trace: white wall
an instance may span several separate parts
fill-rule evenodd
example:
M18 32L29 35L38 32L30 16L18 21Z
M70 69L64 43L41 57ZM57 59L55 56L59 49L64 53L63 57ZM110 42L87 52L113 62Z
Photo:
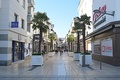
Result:
M86 15L91 17L90 20L91 21L92 21L92 0L81 0L79 5L78 8L79 18L81 15L88 14ZM90 29L86 28L86 32L88 32L88 34L92 32L93 30L92 22L90 26L92 28Z
M2 0L1 3L2 1L1 5L0 14L0 30L1 28L4 29L8 29L9 23L9 1L11 0Z
M21 1L23 0L19 0L19 2L16 1L18 0L10 0L11 2L10 1L9 14L9 22L10 24L13 20L14 22L14 14L15 12L18 16L19 28L17 29L12 28L11 30L21 34L26 35L27 35L27 11L28 7L27 4L28 6L27 2L28 4L27 0L24 1L26 1L25 6L25 8L23 8L22 3ZM24 21L25 25L24 23L24 29L21 28L21 20L22 18L25 22ZM11 27L10 25L9 27ZM21 33L21 32L22 32L23 33Z
M93 10L98 9L100 8L98 7L104 7L102 6L106 5L106 12L111 13L109 12L115 11L115 15L113 16L111 16L106 14L102 17L106 16L106 21L100 25L93 29L96 30L110 22L116 21L120 20L120 15L119 17L120 9L119 11L120 5L119 6L120 0L93 0L93 7L92 5L93 9ZM95 23L99 22L102 18L101 16L101 18ZM94 13L94 12L93 11L93 13Z
M0 9L1 7L1 0L0 1Z
M28 46L28 43L32 42L31 41L32 33L29 33L27 35L27 17L28 11L27 13L28 9L28 0L25 0L25 8L21 5L23 5L23 1L22 3L23 0L19 0L19 2L16 0L0 0L2 3L0 3L1 4L0 13L0 34L8 34L9 38L16 41L23 42L25 43L25 48L29 47ZM18 20L19 24L18 28L11 28L11 22L15 21L14 18L14 14L15 12L18 16ZM9 40L6 44L5 40L4 42L0 42L0 44L2 44L6 47L12 47L12 42L10 41ZM24 29L21 28L21 19L25 20L24 21ZM33 15L33 9L32 7L32 12L31 12ZM32 32L32 28L31 31ZM30 47L32 47L31 45Z

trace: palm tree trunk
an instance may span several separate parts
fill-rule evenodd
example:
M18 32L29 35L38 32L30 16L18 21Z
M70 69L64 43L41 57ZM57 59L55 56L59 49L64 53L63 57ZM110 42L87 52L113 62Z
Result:
M85 27L83 30L83 45L84 53L86 53L86 44L85 41L86 43L85 38Z
M80 52L80 43L79 38L80 34L79 36L79 31L77 31L77 52Z
M72 50L72 41L71 43L71 52Z
M38 48L38 53L41 53L41 48L42 36L42 31L40 27L39 32L40 30L39 39L39 48L38 46L39 50Z
M53 41L51 39L51 45L50 43L51 46L50 47L51 52L53 48Z
M85 26L83 29L83 45L84 53L86 53L86 49L85 36ZM85 54L83 54L83 61L82 59L83 63L82 67L85 67Z
M68 43L69 47L69 52L70 50L70 42Z

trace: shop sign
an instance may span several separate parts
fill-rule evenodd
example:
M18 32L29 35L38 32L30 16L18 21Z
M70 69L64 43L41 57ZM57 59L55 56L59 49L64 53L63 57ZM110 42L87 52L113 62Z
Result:
M112 44L112 40L104 40L106 41L102 41L101 44L101 49L102 55L109 56L113 56L113 49Z
M11 22L11 28L18 28L18 22Z
M102 18L99 22L98 21L95 25L94 23L94 28L95 28L106 21L106 16L105 16L103 17Z
M104 7L99 7L99 9L98 10L102 13L98 13L94 12L93 17L94 25L96 21L100 19L99 18L103 16L105 14L102 14L106 12L106 5L102 6Z
M106 13L106 5L104 5L103 7L99 7L99 9L98 9L100 11L100 13L94 12L94 14L93 14L93 24L95 29L98 26L106 21L106 16L103 17L103 16ZM99 20L100 18L101 20ZM101 17L102 17L102 18ZM99 20L99 21L98 20ZM97 23L96 23L97 22Z

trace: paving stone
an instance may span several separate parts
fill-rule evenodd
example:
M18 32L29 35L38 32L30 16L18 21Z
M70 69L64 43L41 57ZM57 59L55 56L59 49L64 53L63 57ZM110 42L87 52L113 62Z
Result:
M120 80L120 66L114 66L104 63L102 63L102 70L99 69L99 61L93 60L93 64L88 67L81 67L83 66L79 65L79 61L75 61L74 62L73 57L69 57L66 52L61 55L61 56L58 54L56 54L52 57L51 57L44 61L44 65L42 66L30 66L30 59L24 60L17 62L16 62L9 66L0 66L0 80Z

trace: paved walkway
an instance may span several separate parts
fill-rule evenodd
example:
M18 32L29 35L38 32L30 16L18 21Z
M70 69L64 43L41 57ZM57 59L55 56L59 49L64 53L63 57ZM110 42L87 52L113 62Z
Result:
M56 54L52 57L51 57L44 61L44 65L42 66L30 66L30 61L29 59L24 61L25 60L21 61L11 64L13 65L7 66L0 66L0 80L120 80L120 67L116 67L108 64L102 63L102 70L100 70L99 66L99 62L94 60L92 65L88 67L82 67L80 66L78 61L74 61L72 56L70 58L66 52L61 55L61 56L58 54Z

